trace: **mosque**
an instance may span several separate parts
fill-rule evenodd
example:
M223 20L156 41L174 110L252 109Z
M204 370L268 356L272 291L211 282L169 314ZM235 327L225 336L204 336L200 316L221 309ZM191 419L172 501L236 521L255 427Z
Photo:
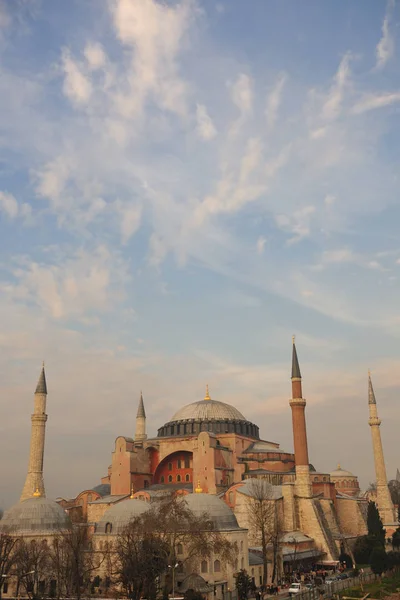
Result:
M367 497L361 492L356 476L340 467L330 473L316 470L309 460L305 412L306 404L302 391L302 379L295 342L293 338L290 409L292 416L294 453L287 452L280 448L279 443L260 439L259 428L234 407L210 398L208 387L204 398L178 410L169 421L160 427L155 438L147 438L145 404L141 393L137 413L134 437L117 436L106 476L97 487L83 491L74 499L59 498L54 502L46 499L43 472L47 387L43 366L35 394L28 473L20 502L7 511L0 523L1 528L32 538L50 538L54 533L75 523L86 523L92 533L93 547L101 550L103 544L117 535L132 518L146 511L154 498L169 491L182 495L195 514L208 513L217 528L238 545L236 565L222 565L216 557L201 562L193 573L177 572L177 583L182 592L196 580L197 589L224 599L227 590L234 588L234 573L242 567L249 572L258 586L262 581L263 571L258 534L252 527L250 513L256 487L253 480L260 481L265 500L273 506L274 524L279 540L277 576L282 575L295 554L302 564L336 565L341 551L350 552L357 537L366 533ZM368 382L369 425L371 429L377 486L377 504L388 536L397 528L397 520L388 487L375 395L369 373ZM273 568L268 568L267 577L271 578Z

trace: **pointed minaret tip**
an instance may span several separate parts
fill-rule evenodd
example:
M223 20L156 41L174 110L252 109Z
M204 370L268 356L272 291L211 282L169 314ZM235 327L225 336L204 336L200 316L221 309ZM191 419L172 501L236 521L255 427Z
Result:
M376 400L372 383L371 376L371 372L372 371L368 370L368 403L371 404L376 404Z
M140 399L138 407L137 416L137 418L146 418L142 391L141 391L140 395Z
M292 336L292 343L293 347L292 352L292 369L291 378L294 379L301 379L301 374L298 360L295 342L295 336Z
M44 362L43 360L42 368L38 382L36 387L35 394L46 394L47 396L47 387L45 373Z
M204 400L211 400L209 393L209 387L207 383L206 388L206 394L204 398Z

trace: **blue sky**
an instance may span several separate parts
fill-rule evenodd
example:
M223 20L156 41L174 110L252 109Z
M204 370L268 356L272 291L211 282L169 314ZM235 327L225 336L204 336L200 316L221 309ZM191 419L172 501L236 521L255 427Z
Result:
M233 404L259 425L262 436L292 449L289 408L291 335L296 333L306 398L311 460L319 470L331 471L338 461L359 475L362 486L374 479L367 411L367 369L371 367L379 408L389 476L399 465L397 443L400 414L397 397L400 381L398 364L400 243L399 238L399 4L365 0L338 2L271 0L231 1L74 0L0 0L0 348L0 382L2 479L9 482L0 499L5 506L18 497L25 476L32 394L44 358L49 384L46 477L48 494L69 496L97 482L106 471L116 435L132 435L138 396L143 389L150 435L182 405L202 398L208 381L212 397Z

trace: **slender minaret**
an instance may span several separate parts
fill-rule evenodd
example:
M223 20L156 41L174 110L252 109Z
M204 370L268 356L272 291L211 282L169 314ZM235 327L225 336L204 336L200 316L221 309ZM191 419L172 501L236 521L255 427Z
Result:
M147 440L146 429L146 417L144 405L142 392L141 392L136 419L135 442Z
M372 383L370 372L368 373L368 392L369 414L369 424L371 429L372 441L376 475L377 497L377 506L384 526L392 525L396 523L396 517L387 482L387 477L380 431L381 421L378 416L376 400Z
M34 410L31 419L31 430L30 453L28 471L21 497L21 501L35 496L45 496L45 492L43 476L43 465L45 441L45 430L47 418L46 410L47 387L44 366L44 362L34 396Z
M302 380L295 343L294 335L292 339L293 344L292 351L292 372L291 376L292 386L292 396L290 403L292 414L292 421L294 444L296 479L296 492L298 496L308 497L312 497L309 469L309 464L305 412L306 401L302 396Z

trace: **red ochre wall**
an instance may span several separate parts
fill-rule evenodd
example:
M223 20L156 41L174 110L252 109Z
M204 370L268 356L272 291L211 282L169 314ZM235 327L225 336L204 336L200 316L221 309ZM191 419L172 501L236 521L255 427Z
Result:
M154 478L154 483L179 483L178 478L178 474L180 477L180 483L193 483L193 456L191 452L181 451L177 451L167 456L158 466ZM187 474L189 477L189 481L186 481ZM187 464L190 466L185 466L185 459Z

